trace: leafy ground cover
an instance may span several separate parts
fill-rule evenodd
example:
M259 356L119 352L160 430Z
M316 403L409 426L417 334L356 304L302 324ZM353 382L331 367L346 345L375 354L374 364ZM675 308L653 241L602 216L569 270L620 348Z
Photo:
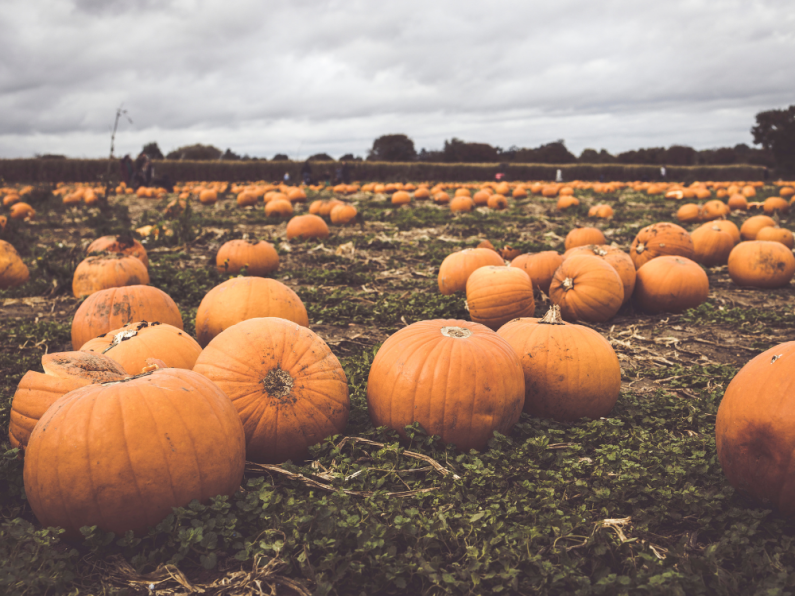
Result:
M0 428L7 429L10 400L24 371L38 369L42 353L70 349L70 322L79 302L71 297L71 275L89 239L143 224L168 224L176 233L148 242L151 282L175 298L191 333L197 307L207 290L229 277L214 270L214 252L227 239L246 237L270 240L280 252L281 267L273 276L293 288L306 304L312 327L342 360L348 377L353 408L346 432L313 449L311 460L278 466L249 465L243 485L234 496L176 510L146 536L116 536L85 527L83 541L66 543L55 528L40 528L26 503L22 483L23 456L4 442L0 450L0 593L184 594L196 590L226 594L440 594L445 593L648 594L787 594L795 591L795 524L736 493L725 481L715 454L714 421L723 391L741 366L760 351L792 338L795 331L794 289L761 292L734 287L723 267L709 270L711 291L708 303L681 315L644 316L626 306L612 322L594 326L610 340L621 360L623 383L621 397L609 418L564 424L523 416L509 436L495 436L484 452L459 453L415 427L410 443L370 424L365 401L367 374L378 346L394 331L415 321L432 318L468 318L464 296L440 296L436 286L437 268L447 253L486 239L530 251L560 249L568 229L585 222L588 204L608 201L617 212L614 221L599 223L610 241L626 248L642 225L672 219L675 204L629 191L595 198L585 192L579 210L558 214L553 201L534 197L514 202L508 211L457 215L427 203L396 209L383 197L353 196L364 222L348 229L335 228L324 243L286 243L284 222L264 216L261 208L239 209L229 199L170 220L161 215L165 202L121 197L106 211L66 208L44 190L36 196L37 221L6 230L32 270L30 284L0 293ZM546 310L541 298L536 315Z

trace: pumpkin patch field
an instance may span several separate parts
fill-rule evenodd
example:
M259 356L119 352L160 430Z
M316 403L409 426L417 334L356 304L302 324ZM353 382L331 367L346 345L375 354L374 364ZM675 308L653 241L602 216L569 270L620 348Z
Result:
M181 182L174 190L118 187L104 199L104 189L91 184L4 187L0 218L0 593L15 594L727 594L795 594L795 415L795 216L793 182L599 183L365 181L351 185L293 187L259 181Z

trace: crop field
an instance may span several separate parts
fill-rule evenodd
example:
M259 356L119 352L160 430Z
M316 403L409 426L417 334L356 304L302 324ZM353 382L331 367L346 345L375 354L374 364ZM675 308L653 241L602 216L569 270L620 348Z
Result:
M705 302L680 314L643 314L630 302L606 323L586 323L610 342L621 365L621 395L609 416L564 423L523 414L507 435L496 433L483 451L460 451L416 425L407 430L408 441L370 421L366 397L368 375L379 346L397 331L420 320L470 318L465 293L441 295L436 281L441 263L451 253L489 240L498 250L507 245L524 253L563 251L566 236L575 226L598 226L610 243L627 251L640 228L658 222L675 221L680 202L625 186L607 194L575 189L580 204L563 211L556 208L557 198L536 195L508 200L508 209L458 213L427 200L395 207L386 193L358 192L345 197L359 212L351 226L330 225L330 236L322 240L286 240L286 218L265 215L262 203L240 208L230 192L210 206L191 200L183 213L163 214L174 194L149 199L130 194L111 197L108 206L67 205L50 187L33 188L26 199L37 211L32 220L10 220L0 238L14 245L31 272L29 282L0 292L0 426L4 437L0 467L0 593L17 594L612 594L795 594L795 522L775 510L734 490L724 475L716 453L715 420L724 391L740 369L759 353L795 338L795 288L759 289L736 286L724 266L706 268L710 294ZM12 398L25 372L40 371L43 354L72 350L71 320L82 301L72 295L72 276L92 239L152 226L143 241L148 254L150 283L178 303L186 331L194 336L197 308L209 290L233 276L216 270L215 254L230 239L267 240L278 250L280 265L270 276L291 288L306 306L310 327L343 363L352 407L345 431L311 448L309 460L274 464L247 463L243 482L236 494L178 508L146 535L115 534L84 526L80 540L68 540L59 529L41 527L26 499L23 483L24 453L6 441ZM333 197L331 191L307 189L307 202L292 205L303 214L314 199ZM589 206L608 203L615 213L611 219L588 218ZM536 293L534 317L542 317L551 304L548 296ZM779 193L772 185L757 188L757 202ZM793 230L793 215L776 214L779 226ZM725 217L740 226L750 213L733 211Z

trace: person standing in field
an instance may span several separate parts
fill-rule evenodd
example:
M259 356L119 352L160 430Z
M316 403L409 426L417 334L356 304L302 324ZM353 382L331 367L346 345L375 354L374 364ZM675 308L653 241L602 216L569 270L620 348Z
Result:
M289 185L291 184L290 180L290 176L289 172L285 172L283 179L285 185Z
M561 169L557 169L556 174L556 182L560 183L561 182L563 181L562 171Z
M661 178L664 179L666 178L666 168L663 164L663 166L661 166L660 171Z

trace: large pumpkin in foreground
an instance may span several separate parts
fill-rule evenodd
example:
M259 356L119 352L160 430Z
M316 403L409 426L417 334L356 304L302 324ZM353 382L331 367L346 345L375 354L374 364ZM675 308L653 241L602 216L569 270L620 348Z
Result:
M129 286L98 291L88 297L80 306L74 316L71 331L73 349L78 350L88 341L133 322L144 321L157 321L183 329L183 321L178 307L171 297L161 290L150 286L140 285Z
M307 328L281 318L256 318L244 321L227 329L214 338L199 356L194 369L216 383L231 399L242 421L245 430L247 459L262 463L282 463L288 460L298 461L307 458L309 447L332 435L343 432L347 422L350 406L346 376L339 361L323 340Z
M719 408L716 421L716 444L719 461L729 481L737 490L762 502L765 506L772 505L787 516L795 515L795 470L792 465L795 454L795 361L795 342L788 342L775 347L757 356L744 366L729 384Z
M534 416L565 421L575 420L583 417L598 418L609 414L618 400L621 383L621 372L618 359L610 343L599 333L585 326L563 323L558 306L553 305L542 319L530 318L519 318L507 323L496 332L509 343L521 361L525 379L525 398L524 411Z
M418 422L426 432L439 436L447 443L454 443L459 450L482 449L496 430L506 435L521 416L525 391L524 374L518 358L509 344L493 331L480 324L459 320L431 320L418 322L402 329L387 339L377 353L370 370L367 388L368 409L374 426L387 426L405 437L405 426Z
M245 466L245 440L240 420L229 398L209 380L198 373L177 369L161 369L127 380L83 387L62 397L44 415L32 433L26 453L24 469L25 492L32 509L42 526L64 527L69 538L79 538L81 526L97 525L100 529L122 535L129 529L140 535L158 523L176 507L188 505L194 498L204 502L217 495L231 495L239 488Z

